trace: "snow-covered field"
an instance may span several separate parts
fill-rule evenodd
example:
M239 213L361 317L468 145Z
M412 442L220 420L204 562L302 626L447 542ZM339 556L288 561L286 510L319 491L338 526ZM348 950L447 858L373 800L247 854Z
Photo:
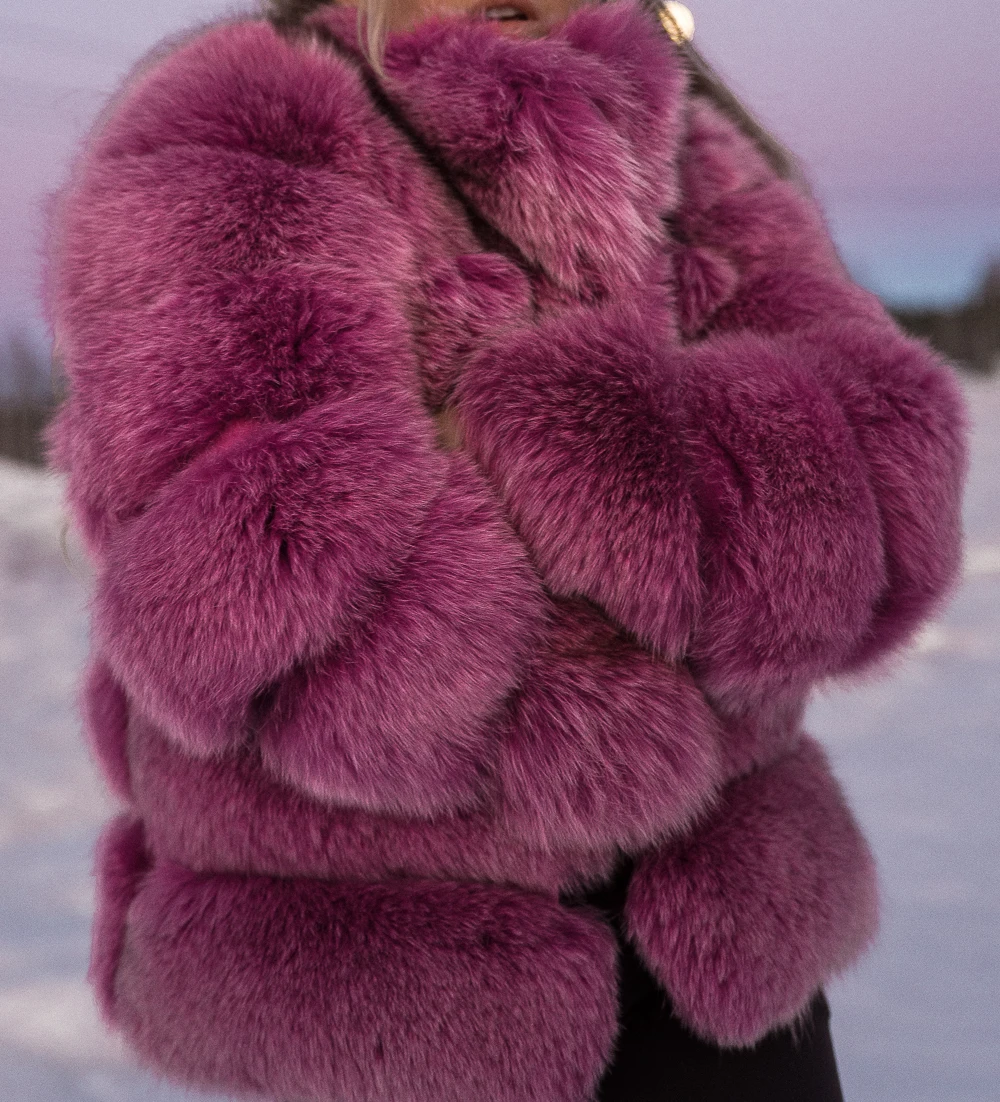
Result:
M846 788L880 858L887 898L881 944L854 973L830 991L847 1102L996 1102L1000 1097L1000 874L1000 814L1000 385L968 384L975 420L974 465L967 506L967 582L949 611L887 681L835 691L815 701L811 725L830 747ZM0 462L0 933L0 1097L25 1102L171 1102L190 1096L149 1080L101 1030L84 981L91 900L90 853L97 830L110 810L79 739L74 708L75 683L86 645L84 563L72 546L60 549L59 486L47 476Z

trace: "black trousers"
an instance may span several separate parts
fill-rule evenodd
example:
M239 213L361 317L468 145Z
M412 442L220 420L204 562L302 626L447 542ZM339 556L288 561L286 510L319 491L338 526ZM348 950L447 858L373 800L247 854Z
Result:
M668 997L621 933L621 916L632 865L624 864L611 884L577 899L604 912L618 933L620 960L620 1029L615 1056L601 1083L596 1102L844 1102L829 1027L830 1010L823 992L818 993L805 1020L792 1029L775 1030L752 1049L726 1050L695 1037L673 1014Z

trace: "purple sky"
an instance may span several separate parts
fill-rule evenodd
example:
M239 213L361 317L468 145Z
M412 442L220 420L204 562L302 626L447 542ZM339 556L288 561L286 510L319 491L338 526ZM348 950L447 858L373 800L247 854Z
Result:
M826 191L839 194L913 201L1000 201L1000 12L994 0L773 0L698 0L699 41L754 104L806 158Z
M805 159L844 253L859 277L897 300L948 299L966 292L990 251L1000 254L1000 21L995 0L869 0L690 0L698 25L698 42L761 116ZM202 0L31 0L18 15L0 15L0 318L30 317L39 198L58 181L66 158L99 105L134 58L164 34L221 11L251 5Z

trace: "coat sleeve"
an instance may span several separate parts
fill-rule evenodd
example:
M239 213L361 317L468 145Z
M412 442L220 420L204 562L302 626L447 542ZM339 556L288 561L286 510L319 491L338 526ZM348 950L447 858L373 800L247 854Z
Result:
M675 218L676 301L605 302L518 330L470 363L457 390L470 448L502 489L516 522L555 591L591 598L648 644L670 657L686 655L717 705L735 709L777 698L795 699L814 680L864 664L902 642L939 603L955 577L959 556L958 514L964 462L962 405L954 379L925 346L905 338L875 300L847 279L814 206L791 184L776 180L748 142L708 107L695 106L686 161L685 199Z
M267 758L274 769L311 791L370 806L384 790L383 805L427 811L478 784L477 733L510 679L538 586L529 568L503 539L500 517L470 504L469 473L434 446L432 423L421 408L400 276L411 262L405 233L338 161L337 113L351 111L351 86L336 80L337 59L293 49L260 20L208 32L140 74L86 150L56 204L50 237L48 304L67 367L69 394L52 434L54 461L68 473L70 503L97 563L93 623L96 645L130 698L171 736L196 752L213 753L238 743L281 680L341 657L339 691L352 677L353 708L365 722L330 732L336 716L304 747L285 729L270 731ZM375 645L409 695L399 710L415 730L381 731L379 699L357 702L361 687L349 651ZM453 713L440 716L425 664L449 646L468 662ZM463 530L443 535L434 521L458 502L471 516ZM475 564L496 560L495 585L466 593ZM420 708L439 714L436 729Z
M856 285L843 269L819 211L798 185L777 179L755 147L711 105L694 100L684 167L686 201L676 220L682 324L700 372L714 382L704 388L701 407L716 424L715 412L735 387L757 385L762 379L747 363L793 361L797 373L835 402L838 419L847 425L858 471L870 490L867 525L877 527L879 556L865 585L864 559L851 554L838 578L816 576L822 585L836 580L861 615L832 650L820 645L818 674L845 672L865 667L910 641L918 628L941 607L958 577L961 555L961 501L967 464L965 407L955 372L926 345L905 335L874 296ZM694 651L706 668L714 667L724 683L738 683L743 653L766 657L762 646L746 648L739 637L765 626L753 616L727 624L724 614L734 588L745 580L737 546L720 531L707 547L716 613L710 611ZM780 594L780 560L760 590ZM829 563L834 545L823 541L815 549ZM724 511L719 518L730 523L736 515ZM811 602L810 586L799 591Z

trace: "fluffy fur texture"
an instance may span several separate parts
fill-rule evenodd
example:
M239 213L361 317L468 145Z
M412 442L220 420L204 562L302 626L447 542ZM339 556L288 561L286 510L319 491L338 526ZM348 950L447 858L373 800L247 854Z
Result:
M659 215L676 202L676 150L680 134L684 73L676 58L665 65L657 28L590 10L529 48L496 34L487 26L430 22L407 35L390 39L385 60L389 93L421 135L444 160L454 178L479 211L549 277L557 291L589 299L633 291L648 281L663 241ZM330 9L318 16L343 37L353 34L342 10Z
M143 823L132 815L123 814L112 821L105 829L98 843L96 858L96 914L92 929L91 957L88 978L95 992L102 1014L109 1023L119 1027L115 991L117 974L124 945L129 911L136 893L149 868Z
M438 21L390 38L379 96L361 60L352 11L327 7L311 17L318 41L286 40L264 21L246 17L203 28L137 67L101 121L52 205L46 308L66 362L70 393L52 432L52 459L69 474L69 503L97 563L93 659L84 692L88 738L130 816L105 842L93 974L106 1010L149 1061L179 1079L274 1097L430 1102L460 1096L584 1101L609 1047L609 941L591 919L560 911L559 895L608 876L622 850L642 856L628 911L634 935L692 1027L724 1044L746 1044L797 1015L814 990L855 957L873 933L871 860L818 750L802 736L801 717L812 684L892 655L944 600L957 574L964 412L948 368L900 333L875 300L846 279L815 208L715 109L687 93L681 59L635 0L582 8L546 41L509 40L485 26ZM467 456L440 450L431 413L454 403ZM378 954L392 965L381 980L358 963Z
M543 617L544 601L521 548L514 543L494 501L482 493L481 484L465 459L456 455L447 487L428 513L422 537L365 625L343 644L282 682L259 734L264 760L276 775L345 806L426 816L477 803L484 764L495 752L489 724L510 691L535 640L532 626Z
M511 884L554 897L561 891L571 891L608 874L618 851L611 841L584 848L550 848L529 830L533 820L519 810L515 823L519 830L505 829L500 820L506 813L498 797L478 807L434 818L398 817L330 804L280 782L262 766L259 748L252 745L204 760L194 758L142 716L134 716L127 733L134 788L152 850L199 871L248 871L265 875L317 877L361 880L403 877L465 879ZM539 779L536 803L552 793L552 778ZM634 829L628 821L618 824L619 830ZM607 774L607 764L600 763L600 774Z
M136 854L131 826L105 845L105 889L102 958L121 952L108 996L114 1018L127 1031L139 1056L172 1078L237 1094L307 1100L420 1098L459 1102L481 1096L485 1083L496 1102L572 1102L590 1096L609 1054L615 1033L615 942L609 929L594 918L533 894L496 886L415 880L370 884L198 874L170 862L155 862L133 886L125 922L121 894Z
M874 861L831 774L823 750L805 736L796 751L731 784L713 816L683 840L643 857L631 882L626 907L626 927L647 962L669 990L680 1014L700 1035L731 1045L752 1045L771 1022L793 1020L814 990L816 974L835 974L857 957L873 938L877 927L877 894Z
M557 594L587 596L665 657L676 660L684 656L703 595L698 563L701 520L696 512L683 442L684 420L678 378L657 370L665 327L657 324L663 305L618 305L577 310L515 333L469 363L456 388L470 449L495 483L503 489L513 520L549 585Z
M131 770L128 759L126 735L129 705L127 696L107 665L99 656L95 656L89 663L82 680L79 700L85 736L92 755L101 772L110 791L126 805L134 801L131 779Z
M720 773L715 717L686 669L665 664L623 636L583 602L556 604L546 642L524 673L524 686L514 698L497 765L504 826L519 836L552 848L599 848L610 842L633 850L685 827L705 806L705 793L711 791Z

